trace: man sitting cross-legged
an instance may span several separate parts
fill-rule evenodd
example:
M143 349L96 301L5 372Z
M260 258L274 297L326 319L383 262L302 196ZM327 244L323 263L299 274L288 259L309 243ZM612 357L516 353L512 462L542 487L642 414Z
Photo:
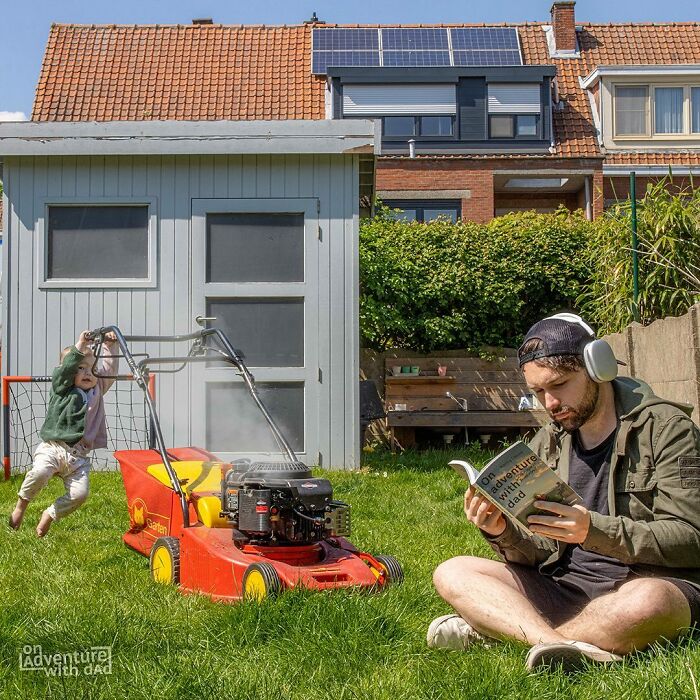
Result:
M517 529L494 507L471 488L465 494L464 509L468 520L477 525L503 562L465 556L443 562L434 572L435 589L457 612L432 621L427 640L431 647L463 649L474 640L487 638L520 640L532 645L526 661L529 668L561 663L568 671L589 661L610 662L659 640L671 640L700 621L700 433L681 405L658 398L643 381L616 377L617 366L609 344L595 338L591 329L574 314L561 314L534 324L519 351L519 361L528 385L546 409L553 422L539 430L530 446L582 496L583 505L570 506L549 502L536 502L541 513L529 517L531 534Z

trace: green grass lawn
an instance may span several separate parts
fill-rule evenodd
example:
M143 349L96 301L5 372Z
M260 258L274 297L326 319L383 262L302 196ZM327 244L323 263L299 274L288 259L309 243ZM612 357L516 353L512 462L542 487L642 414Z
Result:
M349 592L293 592L263 603L220 604L156 584L150 579L147 560L123 546L121 535L129 525L121 477L115 473L93 473L91 498L80 511L55 526L46 540L38 540L32 532L42 510L63 490L57 478L30 508L23 529L14 534L4 524L14 502L21 478L0 484L3 524L0 530L0 693L6 698L116 698L132 700L143 698L317 699L530 698L534 700L620 698L697 698L693 679L700 681L700 646L698 637L641 653L610 669L594 669L570 678L558 672L529 675L523 665L526 648L515 643L454 653L427 649L425 631L431 618L449 611L433 590L430 574L439 562L461 553L492 555L476 530L466 522L460 510L464 485L445 464L456 452L391 455L380 453L366 455L367 467L356 473L325 472L334 484L336 497L353 504L353 542L368 551L395 555L403 564L406 582L377 594ZM44 654L80 652L95 646L112 647L112 674L61 678L19 669L20 652L26 646L41 645Z

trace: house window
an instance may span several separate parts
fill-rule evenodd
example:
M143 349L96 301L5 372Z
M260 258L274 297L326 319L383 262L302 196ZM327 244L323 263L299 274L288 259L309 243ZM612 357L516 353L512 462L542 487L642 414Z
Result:
M656 87L654 91L654 117L655 133L662 134L679 134L684 132L683 123L683 87Z
M446 115L439 116L420 116L420 136L453 136L453 117Z
M48 206L48 228L46 240L46 280L149 280L149 207L144 205L134 206L52 206Z
M416 119L412 116L390 116L383 119L383 135L386 137L406 137L416 135Z
M692 133L700 133L700 87L691 87L691 127Z
M617 135L646 135L648 131L647 115L649 96L648 86L616 86L615 93L615 131Z
M434 220L439 217L443 217L455 222L459 220L461 211L461 202L454 200L448 200L434 201L428 200L424 201L406 200L388 200L383 203L388 207L395 210L394 215L396 219L406 221L417 221L422 223L426 223Z
M383 121L383 137L452 137L454 129L453 125L454 121L453 116L435 116L422 115L418 116L384 116Z
M491 139L537 137L539 133L539 116L530 114L518 115L499 115L490 115L489 120L489 135Z
M494 139L527 139L540 138L541 92L541 84L499 84L495 83L488 85L489 138Z

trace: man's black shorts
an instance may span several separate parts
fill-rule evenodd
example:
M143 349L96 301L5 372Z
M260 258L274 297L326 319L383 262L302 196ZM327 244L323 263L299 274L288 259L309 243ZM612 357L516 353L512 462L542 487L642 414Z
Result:
M530 600L544 618L552 625L556 627L574 617L586 607L591 600L587 594L578 589L563 582L557 582L550 577L542 574L535 568L514 564L507 564L508 568L518 580L521 592ZM674 585L684 596L689 604L691 615L690 627L695 626L700 629L700 588L684 580L670 577L659 577ZM637 577L633 576L623 581L619 582L618 587L624 583Z

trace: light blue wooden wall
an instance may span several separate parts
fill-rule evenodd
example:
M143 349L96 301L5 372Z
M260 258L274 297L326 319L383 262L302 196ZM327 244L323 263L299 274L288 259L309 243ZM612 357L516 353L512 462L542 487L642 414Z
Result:
M358 157L353 155L153 156L43 157L6 158L4 165L4 186L8 205L3 258L3 346L2 369L5 374L47 374L54 367L61 348L74 342L79 330L116 323L126 334L181 334L196 330L191 297L191 208L193 198L317 198L320 206L319 276L319 363L323 379L319 387L318 445L308 445L309 462L314 463L312 456L321 453L324 466L352 468L359 464L358 393ZM40 289L39 284L39 237L43 234L46 203L107 201L154 200L157 215L158 285L151 289ZM191 406L191 378L188 372L158 376L158 405L166 441L173 445L191 444L190 411L202 408Z

